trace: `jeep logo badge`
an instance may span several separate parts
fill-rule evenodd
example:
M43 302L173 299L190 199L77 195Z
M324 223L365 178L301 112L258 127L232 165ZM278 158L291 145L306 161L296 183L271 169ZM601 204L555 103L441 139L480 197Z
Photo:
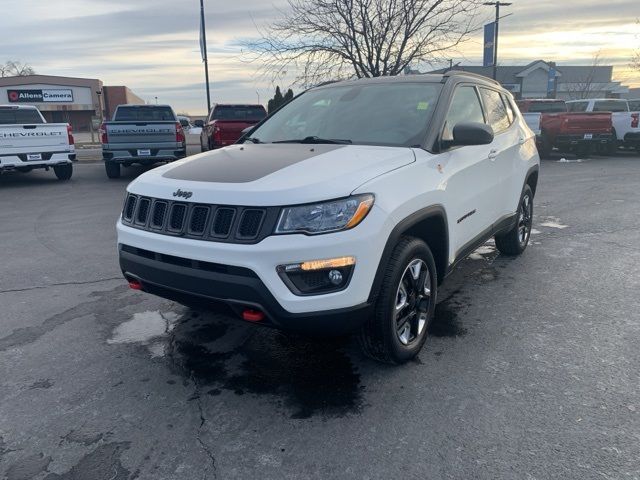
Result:
M193 194L193 192L186 191L182 191L181 189L176 190L178 191L173 192L173 196L176 197L181 197L185 199L189 199Z

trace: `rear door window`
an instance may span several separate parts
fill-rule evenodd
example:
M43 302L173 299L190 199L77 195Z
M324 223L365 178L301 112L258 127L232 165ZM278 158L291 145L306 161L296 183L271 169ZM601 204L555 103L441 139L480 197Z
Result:
M44 123L42 118L37 110L33 109L18 109L10 108L8 109L0 108L0 124L40 124Z
M500 94L496 91L485 88L479 88L484 106L484 110L487 118L487 124L491 126L496 134L501 132L507 129L511 123L509 120L506 107L502 99Z
M501 94L501 97L505 105L507 114L509 120L509 124L513 123L514 120L516 115L515 114L512 103L506 94Z

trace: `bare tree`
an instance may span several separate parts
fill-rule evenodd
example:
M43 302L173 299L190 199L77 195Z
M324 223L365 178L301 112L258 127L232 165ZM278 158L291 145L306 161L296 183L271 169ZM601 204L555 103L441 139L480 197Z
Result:
M274 80L288 73L295 75L295 84L307 86L331 79L373 77L398 74L411 64L437 61L448 51L462 43L478 25L476 13L481 4L481 0L288 0L289 8L281 12L281 18L261 31L259 40L245 42L244 55L251 61L261 61L263 73Z
M596 73L602 62L600 55L600 51L594 55L591 65L585 74L574 82L570 83L566 83L566 91L570 100L577 100L591 98L593 92L599 91L601 85L596 81Z
M0 77L22 76L35 74L34 69L28 64L13 60L7 60L4 64L0 64Z

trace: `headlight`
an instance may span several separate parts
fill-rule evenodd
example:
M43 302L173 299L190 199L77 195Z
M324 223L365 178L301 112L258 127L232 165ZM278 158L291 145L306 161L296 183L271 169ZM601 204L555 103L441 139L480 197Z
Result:
M284 208L280 216L275 232L276 234L295 233L302 233L311 235L334 232L352 228L359 224L366 216L374 203L374 196L370 194L364 194L326 202L289 207Z

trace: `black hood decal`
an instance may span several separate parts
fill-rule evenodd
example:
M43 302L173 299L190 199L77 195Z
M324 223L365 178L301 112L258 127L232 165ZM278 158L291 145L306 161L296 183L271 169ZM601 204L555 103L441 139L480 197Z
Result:
M296 144L266 144L262 145L244 144L214 151L193 160L189 160L168 170L162 177L179 180L227 183L244 183L254 181L280 170L307 159L345 147L345 145L330 145L320 144L316 145Z

